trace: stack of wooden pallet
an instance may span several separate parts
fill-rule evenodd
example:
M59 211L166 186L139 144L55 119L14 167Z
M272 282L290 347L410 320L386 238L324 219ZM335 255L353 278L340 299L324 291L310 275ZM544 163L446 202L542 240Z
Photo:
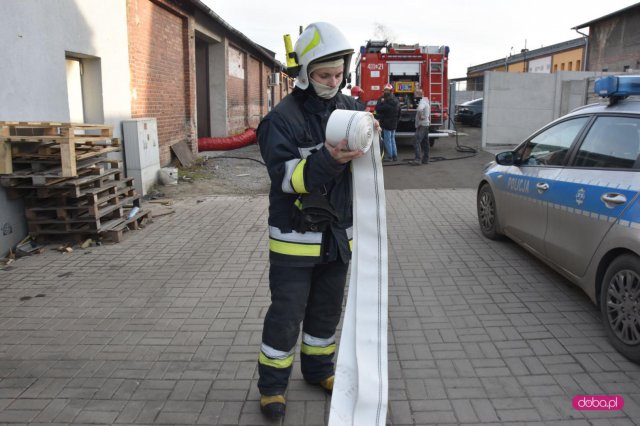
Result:
M121 162L107 158L107 153L121 150L119 140L113 137L112 127L104 125L41 122L0 122L0 182L12 198L23 197L29 232L33 237L42 239L53 236L63 236L103 238L118 242L126 230L137 229L145 222L151 219L151 212L140 209L140 197L135 191L132 178L125 178Z

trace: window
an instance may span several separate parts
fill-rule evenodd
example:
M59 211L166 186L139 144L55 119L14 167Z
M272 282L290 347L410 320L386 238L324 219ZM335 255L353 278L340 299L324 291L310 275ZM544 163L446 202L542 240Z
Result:
M573 67L573 64L570 60L570 62L568 62L568 71L572 71Z
M576 71L580 71L581 69L581 60L576 60Z
M556 64L554 64L553 69L554 74L556 72L558 72L558 65Z
M603 168L634 168L640 149L640 119L625 117L599 117L589 131L576 156L575 166L580 167Z
M102 79L101 74L101 59L82 54L67 52L65 63L67 84L67 95L69 110L69 119L71 122L86 123L104 123Z
M81 61L76 58L66 58L67 93L68 97L69 113L70 121L76 123L81 123L85 122L82 83L83 70Z
M588 117L579 117L559 123L537 135L525 144L521 149L521 165L563 165L569 149L577 136L588 120Z
M562 63L561 66L561 71L564 71L565 69L565 63Z

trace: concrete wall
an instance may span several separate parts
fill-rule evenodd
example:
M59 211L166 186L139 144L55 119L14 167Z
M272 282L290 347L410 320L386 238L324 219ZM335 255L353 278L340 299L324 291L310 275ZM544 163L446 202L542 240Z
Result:
M0 93L0 121L69 121L69 105L67 91L65 59L67 55L79 58L86 62L85 72L94 79L88 91L85 105L89 110L88 119L114 125L114 135L121 138L120 121L131 117L129 82L126 0L61 0L51 1L29 0L3 0L1 5L0 22L0 39L2 43L2 60L0 64L0 79L2 86ZM0 256L4 256L10 248L26 236L22 203L7 199L4 189L0 188L0 227L13 230L10 234L0 231Z
M199 11L195 12L195 29L197 37L204 42L208 44L208 52L207 56L208 62L208 77L209 89L208 93L198 93L197 96L208 96L209 110L209 124L210 136L219 137L228 135L227 110L227 78L226 65L227 61L226 56L228 42L224 35L224 31L221 29L206 16Z
M9 250L13 247L27 235L27 230L26 221L24 217L24 207L21 200L12 201L8 199L6 192L0 188L0 258L5 257Z
M119 122L130 117L129 71L127 49L126 0L57 0L53 2L34 0L3 0L0 16L0 38L2 42L2 60L0 64L0 78L3 88L0 92L0 120L41 121L69 121L65 64L65 56L69 55L87 59L95 64L98 59L102 70L100 77L101 93L93 93L102 97L104 123L113 125L116 136L121 137Z
M591 77L603 75L603 73L587 72L562 72L550 74L486 72L484 76L484 90L482 146L486 149L492 145L505 145L514 146L551 121L586 103L587 89L584 82Z
M585 104L585 99L587 99L588 83L587 78L582 80L575 80L563 81L561 85L561 92L559 110L559 116L564 115L576 108Z
M455 105L459 105L465 102L477 99L483 97L483 92L481 91L468 91L464 90L466 91L456 91L455 94Z
M483 147L487 145L510 145L518 143L547 122L552 121L555 96L555 78L553 74L486 72L484 76L484 92L482 132L482 141Z

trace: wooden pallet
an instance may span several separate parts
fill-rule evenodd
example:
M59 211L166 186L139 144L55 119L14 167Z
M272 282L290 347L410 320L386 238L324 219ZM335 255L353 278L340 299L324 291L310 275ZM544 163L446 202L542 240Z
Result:
M102 187L107 181L120 180L125 180L121 162L104 159L99 159L90 162L87 167L79 169L79 177L73 178L61 177L53 173L38 173L32 174L27 172L15 173L9 176L0 176L0 185L5 186L5 191L9 199L24 199L56 197L63 197L67 196L77 198L83 195L83 191L96 187ZM132 182L126 185L133 186Z
M127 219L120 222L115 222L112 224L105 224L104 230L100 231L100 237L116 243L122 241L124 234L132 230L137 230L152 222L152 214L151 210L141 210L133 217L128 219L128 211L127 214Z
M45 162L55 160L59 162L62 176L67 177L77 177L77 161L121 150L119 139L113 137L113 126L96 124L45 122L28 122L0 121L0 174L12 174L14 170L14 161L32 160Z
M16 149L12 150L12 159L13 163L24 163L38 166L41 164L60 164L61 150L60 145L54 144L42 144L37 146L37 150L27 151L21 151ZM80 160L103 155L112 152L120 151L118 139L114 138L117 144L105 145L96 145L92 144L88 145L78 145L75 149L75 159Z
M106 223L112 220L125 218L124 213L124 209L122 205L112 205L102 209L97 217L84 214L79 216L61 219L46 219L28 220L27 225L29 233L35 237L48 234L65 234L85 232L90 233L97 233L103 228Z
M32 234L33 239L40 242L61 241L69 242L72 241L79 242L90 238L96 241L109 241L115 243L121 242L126 234L132 231L142 229L148 224L153 222L151 210L140 210L134 217L130 218L128 216L130 209L125 209L125 217L105 221L97 231L79 227L66 232L53 232L36 234Z
M75 177L65 177L61 167L50 167L40 171L34 171L31 169L18 170L9 175L0 176L0 185L7 187L12 187L29 189L37 187L49 186L66 182L72 182ZM75 178L91 175L92 176L103 174L104 171L114 167L114 161L110 160L105 156L101 156L82 160L77 162L77 172Z
M130 196L135 194L135 190L133 178L123 178L123 172L119 169L112 169L102 175L88 176L74 180L74 182L65 182L45 187L32 187L28 188L22 187L26 207L36 207L44 204L51 205L51 204L63 206L68 205L76 205L83 202L93 204L98 204L103 196L111 191L114 187L118 189L118 194L122 196Z
M140 205L140 196L136 194L134 187L121 186L121 182L115 181L110 185L93 191L89 191L82 197L75 199L65 197L35 198L30 198L25 201L25 215L28 221L55 220L73 221L79 218L93 217L98 218L103 216L103 212L116 206L129 207ZM132 179L128 180L132 183Z

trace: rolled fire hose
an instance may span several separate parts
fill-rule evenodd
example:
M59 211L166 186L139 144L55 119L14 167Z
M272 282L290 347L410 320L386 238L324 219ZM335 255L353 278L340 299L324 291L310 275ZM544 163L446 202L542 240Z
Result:
M388 263L385 198L380 149L372 115L367 112L335 110L329 118L326 131L327 141L334 146L342 140L347 138L349 150L362 149L366 155L352 161L353 185L353 235L354 239L350 281L337 361L336 374L330 410L329 426L382 426L386 424L388 393L387 340L388 284Z

